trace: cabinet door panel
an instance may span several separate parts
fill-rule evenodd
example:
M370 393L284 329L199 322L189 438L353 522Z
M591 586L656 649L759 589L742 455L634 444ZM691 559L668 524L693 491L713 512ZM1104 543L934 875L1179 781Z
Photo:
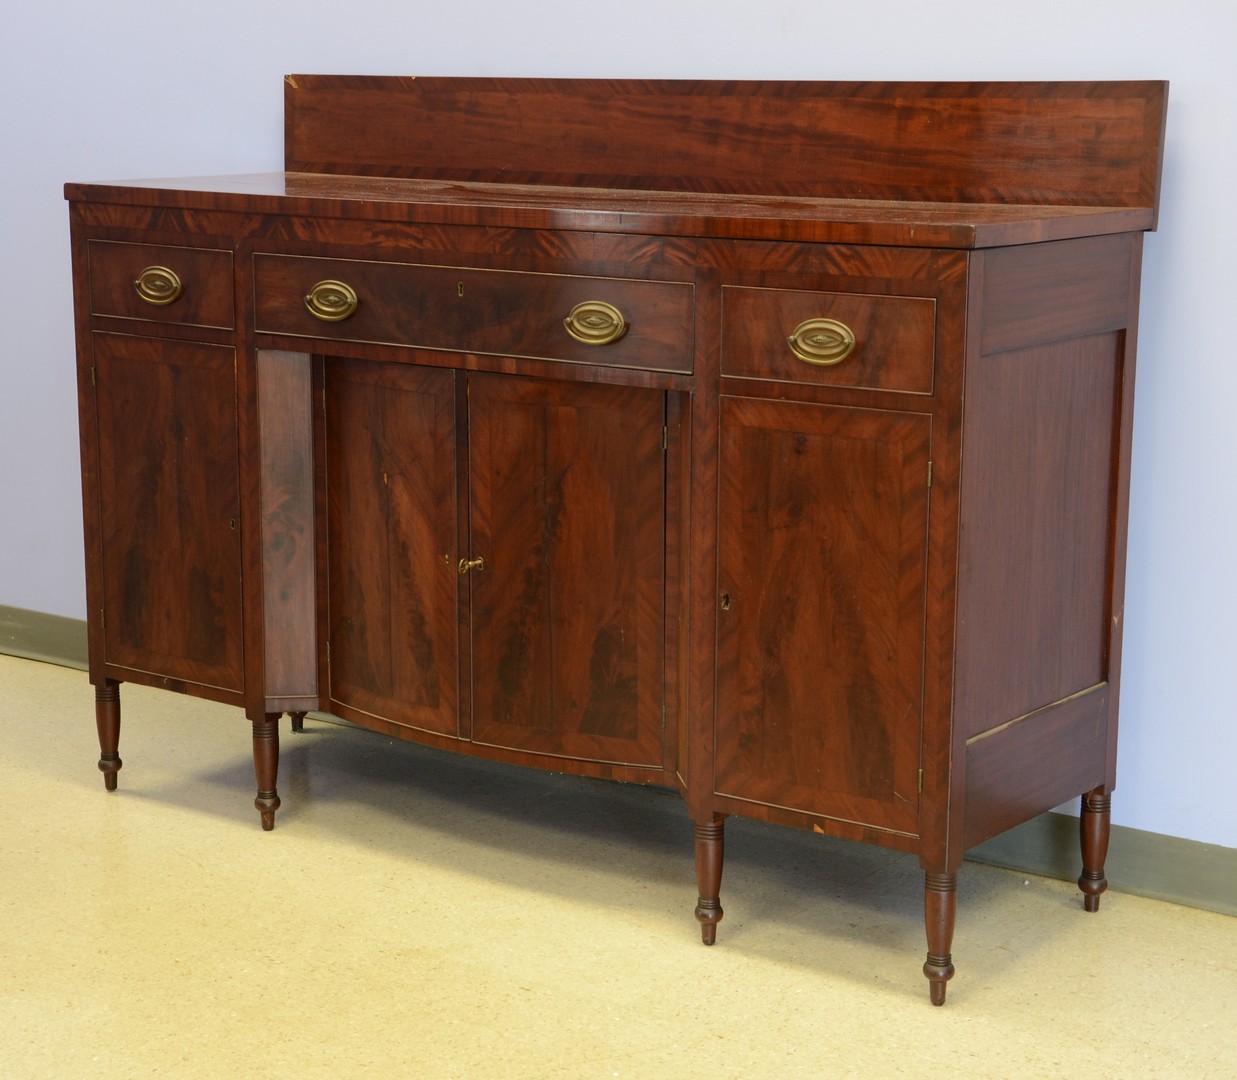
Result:
M94 341L100 470L100 507L105 656L108 663L203 685L242 690L241 572L235 352L228 347L97 334Z
M454 373L445 370L331 359L326 362L326 420L328 564L331 698L343 715L354 709L408 726L448 735L458 735L458 574L454 565L456 549L456 465Z
M724 399L721 454L719 666L716 787L724 795L906 832L916 832L924 634L930 420L927 416L758 400Z
M664 395L643 389L544 382L495 376L473 376L469 384L469 402L472 557L484 559L484 568L470 573L473 663L473 739L491 745L591 760L654 766L661 765L663 670Z

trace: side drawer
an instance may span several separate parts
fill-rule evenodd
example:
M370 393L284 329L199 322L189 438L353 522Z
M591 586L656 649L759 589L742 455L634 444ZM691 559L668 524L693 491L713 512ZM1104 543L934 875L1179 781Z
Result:
M105 316L224 329L234 328L233 258L229 250L92 240L88 244L90 303L91 315Z
M258 253L254 255L256 330L260 333L530 358L685 373L692 369L693 285L685 283L278 255ZM319 302L311 300L317 287Z
M932 298L723 286L722 375L928 394L932 393L936 302ZM835 355L846 350L848 337L854 342L840 361Z

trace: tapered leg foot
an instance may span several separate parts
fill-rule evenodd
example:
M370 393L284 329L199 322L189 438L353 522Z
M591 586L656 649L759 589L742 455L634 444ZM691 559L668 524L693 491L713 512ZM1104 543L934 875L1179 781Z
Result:
M1089 912L1098 912L1100 896L1106 891L1108 885L1105 875L1105 866L1110 834L1111 812L1111 796L1105 794L1101 787L1081 796L1080 835L1083 871L1078 880L1078 885L1084 896L1084 909Z
M292 733L303 733L304 729L304 724L305 712L290 712L291 728Z
M927 957L923 967L924 975L930 980L930 997L933 1005L944 1005L947 984L954 974L951 951L956 919L957 873L938 874L926 873L925 878L925 924L928 947Z
M275 811L281 806L276 787L279 748L278 735L278 723L283 714L266 714L263 720L253 722L253 750L257 789L257 794L254 804L260 815L263 831L273 830Z
M96 722L101 754L97 765L104 777L105 790L114 792L117 788L117 773L123 765L118 753L121 713L119 683L113 680L108 680L95 688L95 704Z
M725 815L714 815L710 822L695 822L695 865L698 888L698 900L695 910L695 916L701 927L702 942L706 945L711 945L715 943L717 926L724 914L720 902L720 886L722 874L724 850L724 827Z

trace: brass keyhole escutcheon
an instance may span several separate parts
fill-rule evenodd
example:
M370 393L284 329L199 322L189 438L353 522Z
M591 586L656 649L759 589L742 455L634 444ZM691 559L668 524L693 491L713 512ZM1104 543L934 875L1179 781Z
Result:
M182 295L183 287L179 276L169 268L161 266L151 266L142 270L134 283L135 290L143 301L156 306L164 306L172 303Z
M315 284L304 298L305 306L314 317L326 322L341 322L354 314L359 304L359 298L354 289L342 281L334 280L324 280Z
M793 354L803 362L817 366L831 366L841 362L851 355L856 345L855 333L844 323L830 318L813 318L800 323L789 336L787 340Z

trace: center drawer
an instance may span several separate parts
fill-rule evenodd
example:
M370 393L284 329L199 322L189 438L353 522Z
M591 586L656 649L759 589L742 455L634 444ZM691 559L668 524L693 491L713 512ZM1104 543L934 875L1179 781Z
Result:
M255 328L260 333L624 367L689 374L692 366L693 286L689 283L537 273L416 264L333 259L256 253L254 257L256 303Z

